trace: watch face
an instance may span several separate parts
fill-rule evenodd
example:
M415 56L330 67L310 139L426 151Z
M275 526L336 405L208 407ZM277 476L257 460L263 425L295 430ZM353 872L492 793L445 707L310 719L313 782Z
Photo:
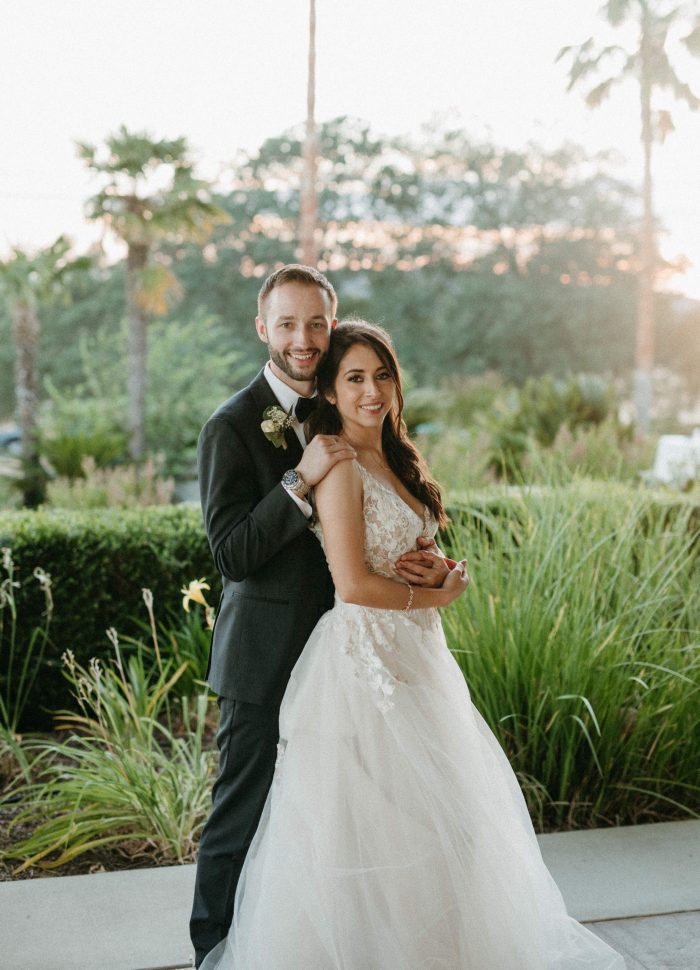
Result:
M292 469L284 473L281 480L284 486L298 492L305 494L308 492L308 488L299 474L296 470Z
M298 487L301 483L301 479L298 473L294 470L287 470L282 477L282 482L285 486L293 489Z

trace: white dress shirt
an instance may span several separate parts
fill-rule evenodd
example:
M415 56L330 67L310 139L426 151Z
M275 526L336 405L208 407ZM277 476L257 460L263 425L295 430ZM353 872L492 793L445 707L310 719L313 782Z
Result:
M274 374L268 361L264 370L264 375L281 407L287 412L294 408L300 395ZM312 514L312 507L308 502L290 489L283 486L296 504L309 519ZM292 428L303 448L306 444L303 427L295 416L292 423Z

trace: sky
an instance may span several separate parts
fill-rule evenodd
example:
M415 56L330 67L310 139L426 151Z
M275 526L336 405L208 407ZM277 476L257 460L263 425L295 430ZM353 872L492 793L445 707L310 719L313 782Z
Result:
M187 136L202 176L216 179L239 149L254 150L264 139L304 120L306 102L308 0L7 0L0 44L0 259L14 246L41 247L67 232L83 250L100 232L83 219L83 203L97 188L75 153L75 140L98 143L121 124L162 137ZM634 84L622 85L597 112L584 107L582 91L566 92L566 65L554 61L561 46L580 43L593 34L603 42L632 43L634 37L622 31L610 32L599 14L600 0L317 0L317 120L350 114L368 121L377 134L411 134L434 117L514 148L533 139L550 148L570 139L592 150L615 149L621 157L620 175L638 184L641 178L638 109ZM655 153L656 210L665 228L660 247L669 259L685 254L693 266L673 280L674 289L700 299L700 114L678 105L673 109L677 129ZM678 73L700 96L700 60L677 56Z

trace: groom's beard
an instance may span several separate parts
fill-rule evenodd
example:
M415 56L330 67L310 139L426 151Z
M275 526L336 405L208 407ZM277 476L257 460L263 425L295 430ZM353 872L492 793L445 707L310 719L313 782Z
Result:
M315 355L305 367L300 367L298 362L286 354L275 349L268 344L270 360L285 374L293 380L301 382L310 381L315 381L317 371L327 352L322 352L315 348L311 352Z

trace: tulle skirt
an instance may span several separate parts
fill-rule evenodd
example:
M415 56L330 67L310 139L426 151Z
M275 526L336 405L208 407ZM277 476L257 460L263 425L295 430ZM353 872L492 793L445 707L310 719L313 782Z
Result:
M464 678L447 647L437 611L385 611L338 603L317 625L294 670L281 708L279 754L273 783L238 886L233 923L228 937L207 956L203 970L624 970L624 960L597 937L568 916L560 893L543 862L522 794L502 749L472 704Z

